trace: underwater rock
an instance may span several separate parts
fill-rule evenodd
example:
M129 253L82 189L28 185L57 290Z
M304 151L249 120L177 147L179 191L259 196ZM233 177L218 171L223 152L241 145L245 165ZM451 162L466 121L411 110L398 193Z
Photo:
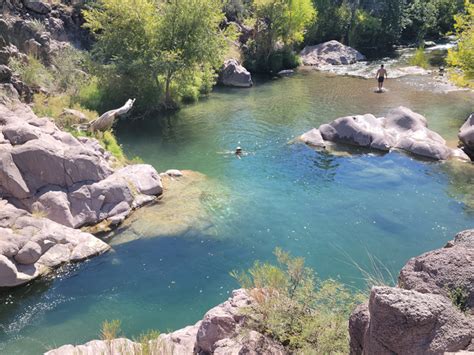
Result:
M400 149L416 155L436 160L446 160L452 158L468 161L470 159L459 149L453 149L447 146L445 141L439 134L427 128L427 119L405 107L399 107L390 111L386 117L378 118L370 114L341 117L329 123L313 129L300 136L300 140L310 145L321 147L325 145L325 141L352 145L386 151L393 149ZM318 130L323 139L322 143L319 139Z
M32 215L9 204L4 200L0 200L0 287L12 287L26 283L42 275L49 273L51 269L59 266L64 263L80 261L107 251L110 247L99 239L90 234L64 226L52 221L37 213Z
M335 40L333 40L313 46L306 46L300 53L300 55L303 65L310 66L339 65L343 65L352 64L357 62L366 60L366 57L353 48L346 46Z
M251 74L235 59L227 59L220 71L219 78L219 83L226 86L240 87L247 88L253 85Z
M9 200L17 206L30 212L41 211L51 220L67 226L76 228L86 225L96 224L109 218L114 224L118 224L134 209L152 200L162 192L161 178L153 167L144 164L127 166L118 170L113 169L109 154L95 140L82 137L78 140L70 134L62 131L46 118L39 118L25 105L16 102L12 109L4 105L0 105L0 115L3 119L0 123L0 165L0 197Z

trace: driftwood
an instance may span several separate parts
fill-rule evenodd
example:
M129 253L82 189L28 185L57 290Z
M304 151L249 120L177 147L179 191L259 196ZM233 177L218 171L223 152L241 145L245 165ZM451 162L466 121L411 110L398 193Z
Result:
M108 111L95 120L91 121L88 125L88 130L92 132L99 131L104 132L112 128L116 118L127 113L132 109L135 99L129 99L123 106L117 109L112 110Z

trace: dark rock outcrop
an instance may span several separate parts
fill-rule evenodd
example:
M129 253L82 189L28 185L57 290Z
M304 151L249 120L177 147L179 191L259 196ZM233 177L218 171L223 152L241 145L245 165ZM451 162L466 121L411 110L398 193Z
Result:
M399 107L390 111L386 117L378 118L371 114L342 117L321 126L317 129L313 129L298 138L308 145L319 147L327 146L329 142L346 144L386 151L393 149L399 149L420 156L437 160L443 160L454 158L469 161L469 157L460 149L453 149L447 146L445 140L438 134L428 128L426 118L404 107Z
M373 287L368 306L359 306L351 316L349 328L351 335L351 354L375 354L379 355L404 354L441 354L448 351L456 351L467 349L474 335L474 325L473 320L455 308L447 298L437 295L422 293L390 287Z
M372 289L369 302L361 305L351 314L349 325L351 354L441 354L447 352L474 351L474 315L473 311L474 279L474 230L466 230L456 235L455 239L447 244L444 248L423 254L410 260L400 272L398 287L376 287Z

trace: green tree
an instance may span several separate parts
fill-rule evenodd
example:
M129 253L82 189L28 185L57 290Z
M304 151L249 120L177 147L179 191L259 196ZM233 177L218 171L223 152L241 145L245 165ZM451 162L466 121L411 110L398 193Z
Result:
M220 64L226 45L224 34L218 27L223 18L220 0L102 0L92 8L84 11L85 27L90 29L95 35L97 39L93 52L102 65L97 70L101 87L113 101L122 101L126 97L138 97L137 104L143 108L153 108L160 104L167 108L174 108L179 100L183 99L183 95L207 90L214 78L216 67ZM185 85L203 85L198 88L184 88Z
M457 35L459 39L457 48L453 49L448 52L448 63L452 66L459 68L463 74L460 80L464 85L474 86L473 80L474 78L474 4L470 3L470 1L466 0L465 5L465 12L456 16L455 17L455 27Z
M253 5L255 20L255 28L256 36L254 42L249 45L250 49L246 54L246 62L255 62L249 67L262 71L277 71L284 65L286 60L282 56L287 55L291 52L293 45L302 42L307 28L316 19L316 12L311 0L254 0ZM272 65L272 55L278 54L273 59L279 58L279 65Z

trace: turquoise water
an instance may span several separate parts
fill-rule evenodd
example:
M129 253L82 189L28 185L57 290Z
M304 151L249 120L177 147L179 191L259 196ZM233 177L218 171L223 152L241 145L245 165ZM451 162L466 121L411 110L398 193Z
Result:
M305 259L322 278L333 277L356 287L363 287L363 282L351 259L362 265L369 264L368 253L380 259L395 275L409 258L442 245L458 231L474 226L474 210L465 203L448 164L417 160L400 153L379 155L361 151L349 156L337 156L315 151L303 145L288 143L295 137L315 126L343 115L371 112L381 116L391 108L402 104L427 116L430 126L454 144L457 130L473 107L471 94L460 92L446 94L427 91L431 86L429 79L400 79L387 82L389 92L381 95L373 93L374 81L309 72L276 81L261 82L249 90L219 89L208 99L168 116L145 120L121 122L116 129L117 136L129 156L138 156L161 171L171 168L196 170L208 176L212 184L203 195L202 208L206 209L212 228L198 229L181 235L153 236L114 246L114 251L61 271L51 277L0 295L0 352L7 354L37 354L49 348L69 343L80 343L96 338L103 320L120 319L125 336L133 337L148 329L171 330L198 321L207 309L227 298L230 291L238 286L229 275L230 270L248 268L255 259L273 260L272 251L277 245ZM234 149L238 144L250 153L240 160L223 152ZM473 181L474 173L469 175L462 181Z

